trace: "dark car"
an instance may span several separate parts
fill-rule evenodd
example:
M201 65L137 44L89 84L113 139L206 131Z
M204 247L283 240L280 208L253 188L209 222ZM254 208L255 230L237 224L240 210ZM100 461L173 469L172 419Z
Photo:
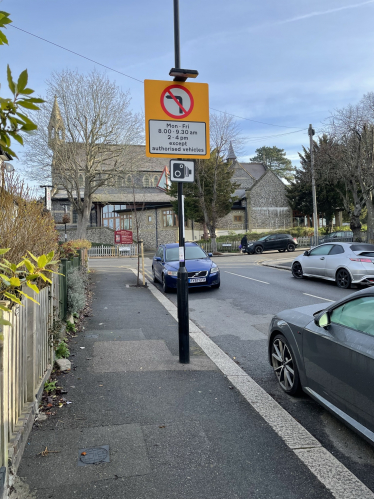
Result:
M301 389L373 444L374 440L374 288L369 288L350 295L344 299L325 308L321 304L306 306L280 312L272 320L269 331L268 352L269 360L281 388L290 395L295 395Z
M185 245L185 262L188 275L188 287L194 287L209 286L213 288L220 288L220 272L218 267L210 258L211 254L207 255L196 243L187 243ZM176 243L170 244L160 245L153 259L152 268L154 282L159 281L162 285L164 292L168 292L177 286L177 275L179 267L179 245Z
M262 236L259 240L253 242L249 242L247 246L246 250L248 254L253 254L255 253L260 254L264 251L268 251L277 250L280 252L288 251L293 252L298 245L298 240L289 234L275 234L275 235Z
M349 242L353 241L353 232L351 231L336 231L338 232L333 232L324 236L320 241L320 244L327 242L332 242L336 241Z

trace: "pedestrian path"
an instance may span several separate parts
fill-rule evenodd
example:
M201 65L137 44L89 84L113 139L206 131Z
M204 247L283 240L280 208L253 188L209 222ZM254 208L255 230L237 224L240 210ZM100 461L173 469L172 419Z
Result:
M32 431L18 472L38 499L123 499L170 499L174 498L205 499L296 499L313 498L324 499L335 497L313 473L308 462L299 458L297 448L291 448L276 430L278 413L275 405L272 414L260 413L235 386L241 383L233 369L231 377L222 373L225 355L197 330L191 333L191 364L181 365L178 359L178 332L174 306L156 297L154 288L135 288L136 278L132 271L124 267L112 272L98 268L92 275L94 286L93 315L87 319L84 332L77 336L71 350L74 370L61 377L60 383L67 392L66 398L73 402ZM54 452L45 457L38 454L46 448ZM261 392L252 392L253 396L262 398Z

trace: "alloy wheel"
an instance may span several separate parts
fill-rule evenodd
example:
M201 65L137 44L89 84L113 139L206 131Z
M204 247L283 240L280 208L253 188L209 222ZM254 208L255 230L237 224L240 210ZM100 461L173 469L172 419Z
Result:
M261 246L257 246L255 249L255 253L257 254L261 254L263 252L263 248Z
M292 392L295 386L295 370L294 361L290 350L288 346L282 338L278 336L274 340L272 346L272 363L274 371L277 377L279 383L285 392Z
M348 289L350 287L351 283L351 278L349 272L345 269L341 269L337 272L336 276L336 280L337 286L344 289Z
M295 250L295 246L293 244L289 244L287 248L288 253L289 252L293 252Z
M303 272L301 264L298 262L294 262L292 266L292 275L296 278L303 278Z

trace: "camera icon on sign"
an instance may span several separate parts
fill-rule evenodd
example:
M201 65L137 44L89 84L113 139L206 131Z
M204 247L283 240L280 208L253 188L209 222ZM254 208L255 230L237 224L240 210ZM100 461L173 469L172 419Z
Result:
M192 170L189 168L183 163L174 163L172 167L173 169L173 177L175 178L182 179L187 178L192 174Z

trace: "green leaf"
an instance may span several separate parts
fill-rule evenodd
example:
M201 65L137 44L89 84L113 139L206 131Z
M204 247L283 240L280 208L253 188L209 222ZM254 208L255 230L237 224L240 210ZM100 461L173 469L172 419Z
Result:
M39 294L39 290L37 286L34 284L30 282L27 282L27 286L31 289L38 294Z
M34 272L35 267L34 266L28 259L25 259L24 262L23 262L26 268L29 272ZM30 277L29 275L28 277Z
M0 32L0 45L7 44L8 46L8 41L6 36L5 35L1 30Z
M44 103L45 101L43 99L39 98L31 98L27 99L27 102L36 103L34 104L40 103Z
M0 255L2 255L6 253L11 249L9 248L5 249L0 249Z
M25 100L20 100L16 103L21 106L28 109L35 110L39 110L40 108L29 102Z
M23 91L25 88L27 84L28 80L28 73L26 68L20 75L17 82L18 92Z
M28 252L29 254L37 264L38 260L29 250Z
M39 276L39 274L30 274L26 277L27 281L28 281L37 279Z
M10 282L10 278L7 276L3 274L0 274L0 276L4 281L9 282Z
M52 284L52 281L44 275L41 273L37 275L42 278L44 281L45 282L50 282L48 283Z
M33 131L37 129L37 125L29 123L22 125L21 129L19 130L27 132Z
M0 321L0 325L5 325L12 326L12 324L8 321L4 319L1 316ZM4 338L2 334L0 336L1 341L2 340L4 339Z
M33 90L29 88L26 88L21 91L18 92L22 95L29 95L35 92L33 91L35 90Z
M23 305L20 300L17 296L13 294L8 292L3 292L4 296L8 298L12 301L20 305Z
M12 78L11 71L9 65L7 65L7 74L8 84L9 88L14 95L16 92L16 87L14 82Z
M10 264L10 267L13 272L15 272L17 268L17 265L15 264Z
M21 284L20 279L16 277L12 277L10 280L10 285L14 287L19 287Z
M54 255L54 251L53 250L47 254L47 263L50 263Z
M21 291L19 291L19 293L26 297L28 299L39 305L41 304L35 300L35 299L25 293Z
M11 309L10 309L5 306L0 304L0 310L3 311L9 312Z
M38 262L37 263L39 268L44 268L47 263L47 257L44 255L42 255L38 258Z

